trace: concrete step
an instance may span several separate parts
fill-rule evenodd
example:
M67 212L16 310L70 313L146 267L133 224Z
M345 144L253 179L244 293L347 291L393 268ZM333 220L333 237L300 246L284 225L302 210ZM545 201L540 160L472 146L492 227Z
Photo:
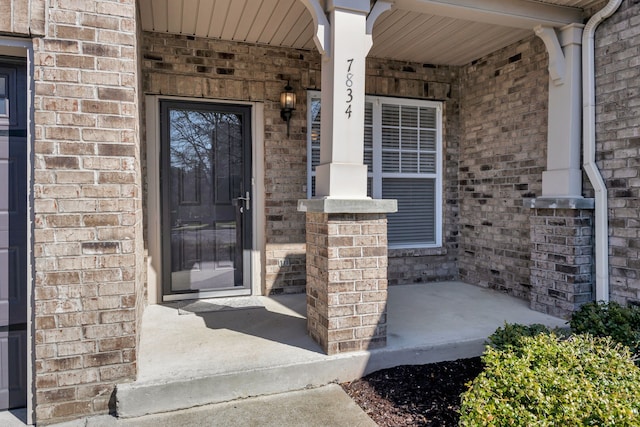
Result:
M316 387L353 376L355 372L362 372L366 365L366 357L361 355L338 359L330 363L319 361L300 364L283 365L266 368L181 378L168 378L162 381L136 382L118 385L116 395L118 417L136 417L144 415L181 409L209 404Z
M127 418L178 410L216 403L314 388L333 383L341 383L351 381L378 370L402 365L423 364L476 356L482 354L484 339L440 345L399 349L380 349L369 352L360 352L328 357L318 360L235 372L180 378L169 378L162 380L132 382L118 385L116 394L117 417Z

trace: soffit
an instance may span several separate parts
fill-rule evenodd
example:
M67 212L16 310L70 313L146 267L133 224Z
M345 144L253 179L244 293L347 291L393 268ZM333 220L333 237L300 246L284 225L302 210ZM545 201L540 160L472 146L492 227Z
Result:
M502 25L502 18L499 13L490 19L482 18L471 9L464 13L449 13L436 7L437 14L428 12L433 9L426 3L456 3L456 0L397 0L397 4L377 20L373 30L374 45L369 55L373 57L436 64L463 65L533 34L532 28L527 27L528 23L517 25ZM313 22L310 14L300 0L139 0L142 28L146 31L161 32L311 50L315 49L313 38ZM559 6L573 8L576 13L594 4L597 0L503 0L502 6L512 3L527 7L538 4L542 7ZM473 4L493 4L492 0L483 0ZM457 0L461 5L466 2Z

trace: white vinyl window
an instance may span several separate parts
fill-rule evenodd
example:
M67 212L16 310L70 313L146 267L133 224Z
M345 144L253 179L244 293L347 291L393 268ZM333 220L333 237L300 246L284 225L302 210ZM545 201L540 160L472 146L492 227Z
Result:
M390 248L415 248L438 247L442 244L442 109L440 102L373 96L367 96L365 102L364 162L368 168L368 196L377 199L397 199L399 212L388 215L388 239ZM308 196L313 198L315 191L315 168L320 162L320 92L308 91Z

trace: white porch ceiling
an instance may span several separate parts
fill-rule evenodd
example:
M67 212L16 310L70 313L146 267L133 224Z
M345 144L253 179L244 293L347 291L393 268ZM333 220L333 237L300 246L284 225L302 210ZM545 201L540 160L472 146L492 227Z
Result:
M531 35L536 22L557 26L580 19L583 8L593 5L599 0L396 0L394 6L377 20L373 30L374 45L369 55L373 57L437 64L462 65ZM142 25L144 30L302 49L314 50L312 16L299 0L139 0Z

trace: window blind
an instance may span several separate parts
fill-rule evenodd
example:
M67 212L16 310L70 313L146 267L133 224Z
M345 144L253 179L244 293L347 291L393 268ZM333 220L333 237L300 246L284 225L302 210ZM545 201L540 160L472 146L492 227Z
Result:
M408 245L414 244L418 245L427 243L436 244L435 191L435 179L409 178L382 178L382 198L387 199L397 199L398 211L388 215L388 239L389 243Z

